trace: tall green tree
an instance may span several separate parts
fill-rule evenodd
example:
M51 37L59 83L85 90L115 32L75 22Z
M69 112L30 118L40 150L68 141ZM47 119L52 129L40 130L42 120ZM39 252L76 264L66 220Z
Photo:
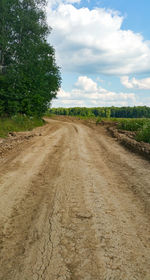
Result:
M56 97L61 81L59 68L57 66L55 60L55 53L53 47L47 43L47 37L51 31L47 24L44 10L45 6L45 0L1 0L0 5L0 21L1 25L0 30L0 52L1 56L0 65L0 113L14 114L18 112L30 115L34 114L41 115L45 112L48 107L51 100Z

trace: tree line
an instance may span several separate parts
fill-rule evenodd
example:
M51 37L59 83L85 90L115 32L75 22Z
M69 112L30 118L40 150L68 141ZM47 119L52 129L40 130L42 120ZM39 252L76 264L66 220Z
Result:
M48 108L51 100L56 97L57 92L60 86L61 80L59 68L56 64L55 59L55 53L54 49L47 41L47 37L51 31L50 27L46 24L46 16L45 12L46 0L0 0L0 116L10 116L19 113L29 115L36 115L41 116Z
M84 107L64 108L52 108L49 110L50 114L62 115L75 116L92 117L96 117L111 118L109 117L116 118L150 118L150 107L145 106L125 107L117 107L111 106L113 107L102 107L88 108Z

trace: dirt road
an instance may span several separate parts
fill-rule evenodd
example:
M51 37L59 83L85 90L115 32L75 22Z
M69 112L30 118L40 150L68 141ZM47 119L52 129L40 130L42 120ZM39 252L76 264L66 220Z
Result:
M139 156L131 153L117 143L114 139L109 136L103 127L94 126L89 127L81 123L50 120L47 125L38 129L42 135L33 138L19 148L0 160L0 280L150 280L150 226L149 221L150 199L150 163Z

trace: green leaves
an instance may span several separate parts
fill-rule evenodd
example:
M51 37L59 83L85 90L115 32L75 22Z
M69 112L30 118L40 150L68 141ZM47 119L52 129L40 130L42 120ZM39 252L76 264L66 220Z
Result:
M49 111L53 114L61 115L80 116L86 116L84 117L93 116L103 118L126 118L122 120L118 123L121 125L122 129L127 128L129 123L130 130L131 128L131 122L132 124L132 130L136 130L141 124L143 127L143 120L145 124L145 120L142 119L145 118L150 118L150 107L143 106L131 107L116 107L112 106L114 107L98 107L88 108L84 107L64 108L53 108ZM140 120L138 120L138 124L136 120L130 121L128 122L127 118L140 118Z
M3 108L0 112L0 115L2 111L6 114L11 115L15 113L23 113L29 115L35 114L41 116L47 109L52 98L55 98L61 83L60 72L55 62L55 56L54 49L47 43L46 39L51 29L47 25L43 8L45 4L44 0L13 0L13 4L11 0L3 0L0 4L0 21L1 25L0 30L0 51L1 55L0 66L6 69L6 73L0 73L0 81L1 103ZM4 75L6 79L2 79Z

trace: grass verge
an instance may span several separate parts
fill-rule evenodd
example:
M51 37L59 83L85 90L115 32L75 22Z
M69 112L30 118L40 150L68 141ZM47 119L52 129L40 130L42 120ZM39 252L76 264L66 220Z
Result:
M31 130L36 127L44 125L45 121L40 118L34 117L29 117L22 115L16 115L10 118L0 118L0 137L4 138L8 136L8 133L12 132L27 131Z
M150 122L144 125L143 126L137 133L135 139L138 141L142 141L148 143L150 143Z
M136 132L136 134L135 139L140 142L142 141L146 143L150 143L150 119L146 119L142 118L144 119L124 119L119 121L117 127L117 128L128 131L132 131Z

